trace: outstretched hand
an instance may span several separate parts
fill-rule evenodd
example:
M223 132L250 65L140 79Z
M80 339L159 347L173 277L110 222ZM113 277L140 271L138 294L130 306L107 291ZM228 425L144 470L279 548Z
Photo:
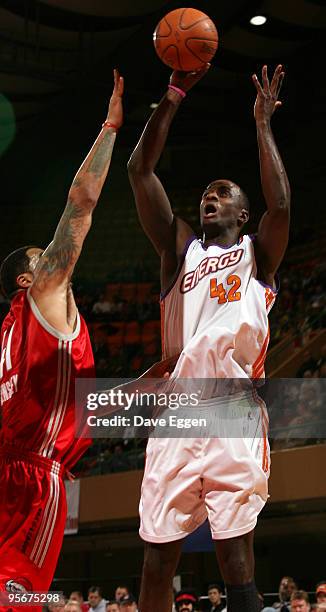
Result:
M107 118L107 121L112 123L118 128L120 128L123 122L123 113L122 98L124 90L124 79L119 73L117 69L114 69L114 88L110 99Z
M175 86L179 88L185 92L189 91L207 72L212 64L206 63L203 67L196 71L187 72L179 71L174 71L170 78L170 84Z
M278 98L285 73L283 69L282 65L278 65L274 73L271 83L269 83L267 68L265 64L262 69L262 86L256 74L252 75L252 79L257 91L257 96L254 107L254 115L256 122L263 120L270 120L271 117L276 109L282 105L282 102Z

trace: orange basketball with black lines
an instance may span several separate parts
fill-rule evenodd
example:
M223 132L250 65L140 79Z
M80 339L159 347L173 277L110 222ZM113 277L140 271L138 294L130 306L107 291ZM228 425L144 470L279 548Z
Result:
M216 52L218 45L218 32L212 20L204 13L196 9L190 8L180 8L170 12L161 19L156 28L153 35L155 50L162 61L171 68L175 70L188 71L198 70L206 63L210 61Z

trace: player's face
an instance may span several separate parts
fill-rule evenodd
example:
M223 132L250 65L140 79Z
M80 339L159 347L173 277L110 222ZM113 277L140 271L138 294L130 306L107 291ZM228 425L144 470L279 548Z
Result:
M201 225L205 232L209 231L210 234L214 226L225 227L235 225L241 211L241 204L242 200L240 187L234 183L226 179L222 179L213 182L207 187L202 196L200 207L200 219Z
M291 612L309 612L310 608L310 605L303 600L293 600L291 603Z

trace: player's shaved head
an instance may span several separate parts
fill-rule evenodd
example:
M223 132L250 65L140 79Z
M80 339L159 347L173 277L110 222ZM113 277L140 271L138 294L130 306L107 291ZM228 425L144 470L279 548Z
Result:
M228 234L228 243L232 243L236 241L244 225L249 220L249 201L244 191L235 183L227 179L218 179L211 182L206 188L202 195L200 206L200 222L206 239L215 239L224 235Z
M232 181L228 179L216 179L209 184L206 189L207 190L211 189L220 185L225 185L235 189L238 190L240 199L240 203L241 207L245 209L249 212L250 208L250 203L248 198L246 194L242 188L233 181Z
M20 288L17 282L17 277L20 275L31 271L30 265L31 261L28 251L33 250L41 251L42 250L32 244L18 249L9 254L2 263L0 269L0 282L2 291L7 298L11 299L15 293Z

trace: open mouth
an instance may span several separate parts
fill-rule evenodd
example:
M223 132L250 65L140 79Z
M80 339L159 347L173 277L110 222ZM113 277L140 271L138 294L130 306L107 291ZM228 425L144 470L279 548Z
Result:
M204 208L204 217L208 218L213 216L215 215L217 211L217 207L214 203L210 202L206 204Z

